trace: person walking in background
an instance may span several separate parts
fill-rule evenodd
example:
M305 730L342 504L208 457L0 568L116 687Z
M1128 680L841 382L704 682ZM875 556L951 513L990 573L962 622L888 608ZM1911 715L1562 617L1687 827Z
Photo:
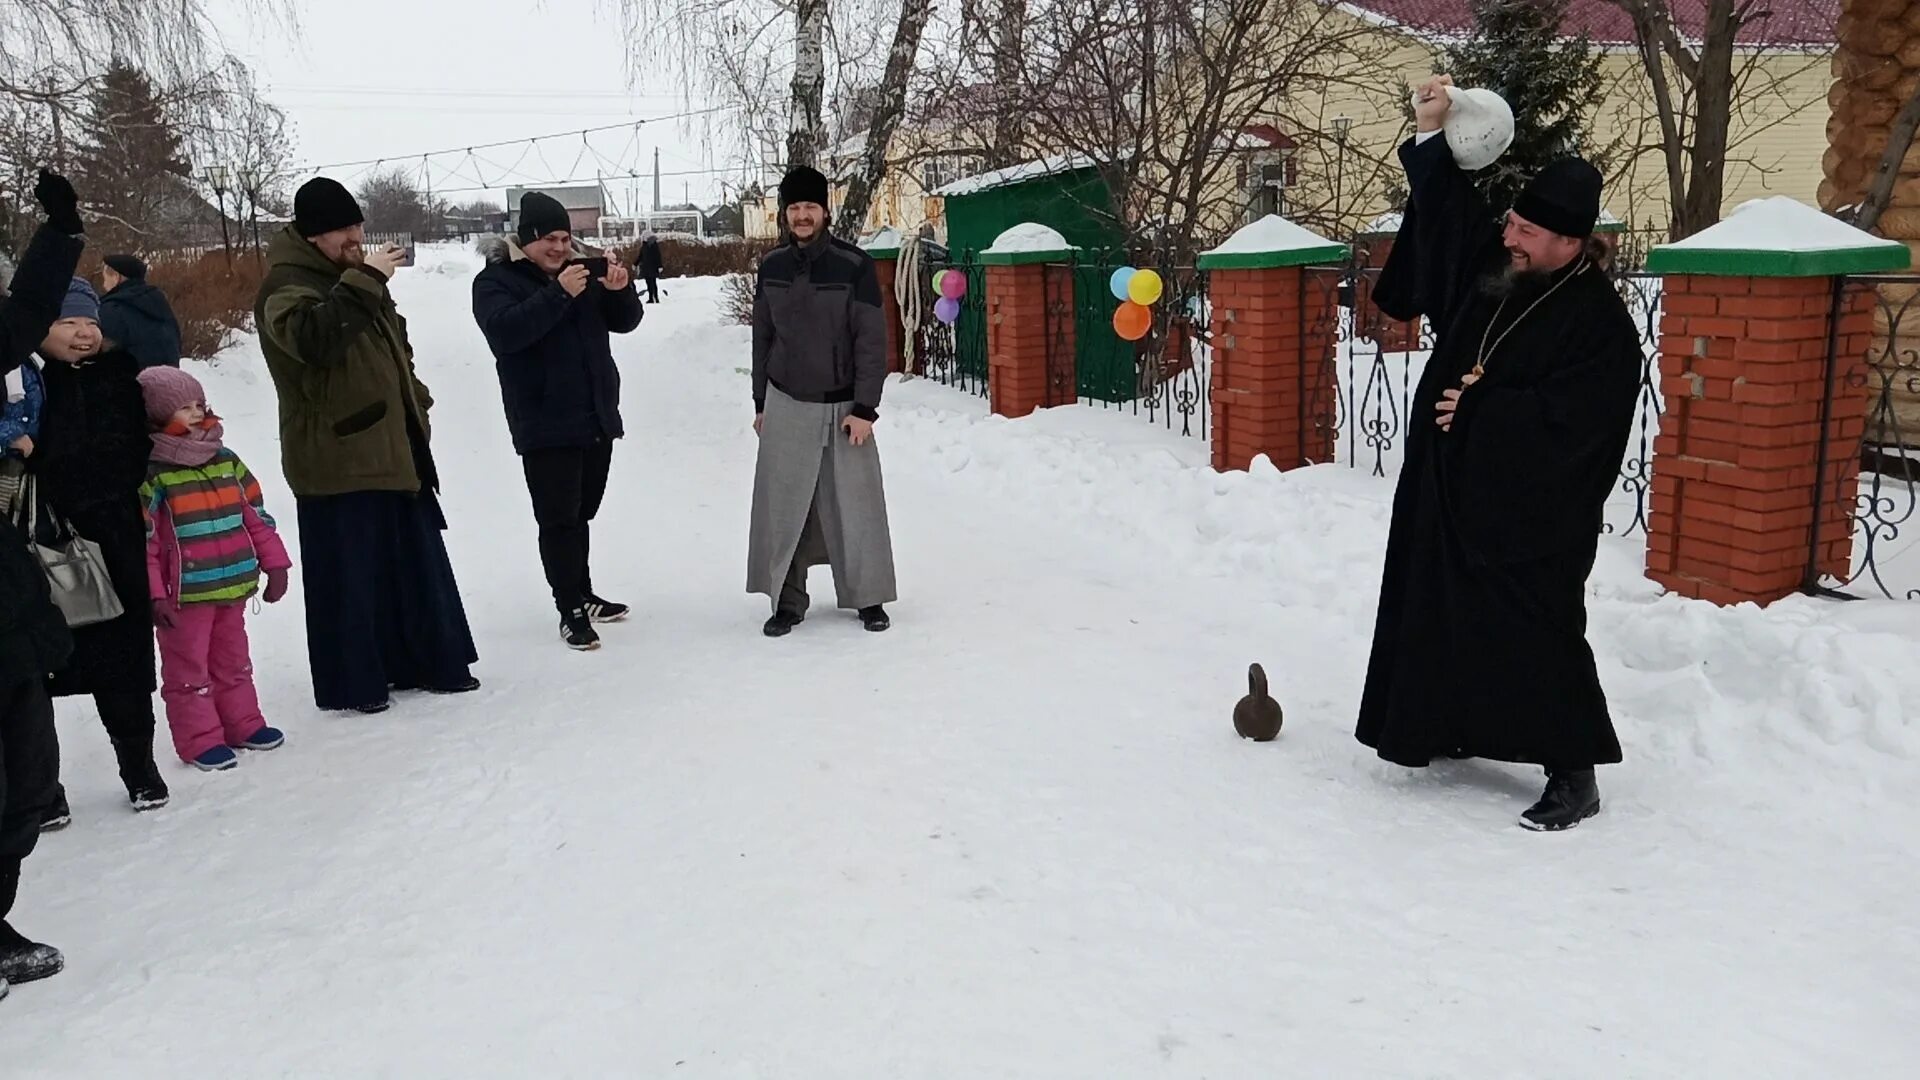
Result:
M21 886L23 863L37 845L46 809L57 798L59 761L54 708L46 689L45 676L66 664L74 644L61 612L54 604L46 575L8 514L0 513L0 1000L7 996L11 986L58 974L65 962L59 950L24 937L9 921ZM43 172L34 191L49 217L30 242L0 304L0 378L32 363L32 353L49 333L84 247L76 193L64 178Z
M1622 760L1586 632L1585 583L1595 563L1604 502L1617 481L1640 388L1642 358L1636 326L1589 241L1600 210L1601 174L1578 157L1549 162L1526 186L1501 221L1454 157L1444 128L1451 108L1451 79L1439 75L1418 87L1416 137L1399 148L1412 197L1400 234L1373 295L1378 307L1396 320L1425 315L1437 340L1413 399L1405 462L1395 491L1376 626L1355 736L1386 760L1421 768L1435 757L1478 757L1544 766L1548 783L1519 823L1537 832L1572 828L1601 808L1593 766Z
M170 796L153 757L155 668L153 627L146 574L145 535L139 492L145 478L150 444L134 355L103 340L98 323L98 298L89 282L73 277L55 321L40 346L47 394L40 436L30 463L36 500L99 548L113 589L124 611L116 618L74 629L75 650L69 665L48 679L49 691L55 698L90 694L111 740L129 801L137 812L163 807ZM63 827L71 818L63 788L44 819L47 828Z
M587 264L575 262L568 214L558 201L536 191L523 195L517 237L483 240L481 250L488 263L473 282L473 313L494 354L511 438L521 460L539 531L539 548L545 574L560 617L559 636L571 649L596 650L600 639L592 624L624 620L629 606L597 596L590 579L590 527L606 491L614 441L625 434L619 410L620 376L611 352L610 334L633 332L644 314L627 268L609 259L603 276L596 278Z
M220 419L209 409L200 382L176 368L156 367L142 372L139 378L151 432L152 451L147 480L141 492L146 510L149 583L161 661L161 692L177 755L203 771L228 770L237 764L236 750L269 751L282 745L283 733L267 725L257 700L244 609L266 575L265 602L277 603L287 592L290 559L264 506L260 484L242 460L224 445Z
M637 268L647 287L648 303L656 304L659 302L658 281L663 269L663 258L658 236L649 228L642 239L637 261Z
M317 177L296 192L294 221L272 239L255 313L265 360L278 396L283 474L295 497L314 697L319 708L377 713L390 707L390 688L460 694L480 687L468 670L478 657L442 534L447 525L437 497L439 483L429 446L431 396L417 377L405 325L387 288L405 253L394 247L364 252L364 215L351 194L334 180Z
M101 274L105 292L101 299L100 329L106 340L132 353L143 369L158 366L178 367L181 359L181 336L179 324L164 294L146 281L148 269L144 262L129 253L107 256Z
M804 620L810 603L806 582L810 567L826 563L832 568L839 608L855 610L867 631L885 631L891 624L883 605L896 599L895 571L879 453L872 433L886 376L886 332L875 263L865 252L830 235L827 178L804 166L789 173L779 187L779 200L788 242L765 257L759 266L753 318L752 391L759 442L751 513L747 590L772 598L775 611L762 630L770 637L785 636Z

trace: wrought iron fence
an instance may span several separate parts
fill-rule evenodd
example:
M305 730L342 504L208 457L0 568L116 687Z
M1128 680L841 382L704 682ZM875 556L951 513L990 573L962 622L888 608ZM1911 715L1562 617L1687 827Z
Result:
M972 252L963 252L952 258L926 261L919 276L919 302L911 373L987 398L988 392L987 334L984 268ZM939 298L933 283L941 272L949 269L958 269L967 276L967 289L960 303L960 317L952 324L942 323L934 311Z
M1824 430L1834 431L1833 394L1865 399L1865 416L1856 445L1847 427L1836 430L1850 451L1857 446L1859 472L1856 483L1828 484L1829 474L1850 475L1851 459L1834 471L1823 461L1816 478L1815 522L1836 516L1851 524L1851 559L1844 574L1831 573L1831 560L1822 559L1817 540L1809 545L1807 591L1850 599L1860 598L1841 589L1871 589L1888 598L1920 599L1920 556L1913 555L1915 544L1904 532L1920 500L1920 274L1852 276L1835 289L1834 324L1837 328L1849 291L1872 291L1872 331L1865 351L1848 349L1838 333L1829 336L1827 389L1830 396L1821 413Z
M1152 307L1154 318L1148 334L1138 341L1125 341L1116 331L1112 320L1120 301L1109 291L1113 274L1126 263L1116 257L1095 255L1072 263L1073 297L1072 321L1077 399L1085 405L1129 412L1184 436L1210 438L1212 350L1209 331L1211 316L1207 274L1190 266L1156 269L1163 283L1163 295Z
M1302 336L1330 331L1335 346L1324 377L1310 381L1317 389L1307 397L1306 416L1313 432L1332 443L1335 461L1384 477L1399 470L1411 415L1411 395L1434 343L1432 328L1423 320L1401 321L1384 314L1373 304L1372 293L1380 272L1362 247L1346 266L1312 268L1303 278L1302 319L1313 317L1334 321L1301 327ZM1640 392L1628 448L1621 466L1619 486L1605 509L1602 533L1623 535L1647 531L1651 487L1651 458L1663 406L1658 372L1661 281L1657 275L1615 271L1611 276L1636 324L1642 348ZM1326 292L1336 293L1336 304L1324 303Z

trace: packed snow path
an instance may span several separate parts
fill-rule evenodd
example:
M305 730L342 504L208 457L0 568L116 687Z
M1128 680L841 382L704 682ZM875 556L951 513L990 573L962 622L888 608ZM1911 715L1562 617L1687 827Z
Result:
M1010 425L956 390L892 384L880 427L903 589L892 632L874 637L833 608L826 572L815 575L816 615L787 640L762 639L763 601L741 594L752 454L745 328L718 326L714 282L676 282L637 334L620 341L628 431L596 531L596 585L637 610L593 655L562 648L537 566L533 524L485 349L468 313L472 255L443 250L396 282L435 410L453 557L481 648L482 692L458 699L403 695L384 716L319 715L310 705L298 591L251 620L262 700L289 743L219 776L168 766L174 805L138 819L128 812L91 707L63 702L60 721L75 822L31 858L16 924L67 951L68 971L0 1003L0 1076L1060 1078L1897 1076L1920 1050L1915 775L1920 759L1920 604L1787 602L1763 613L1662 598L1638 576L1635 541L1607 541L1592 589L1594 637L1629 761L1601 772L1605 812L1572 834L1536 836L1512 825L1540 784L1537 770L1465 762L1418 773L1380 763L1350 737L1372 616L1390 484L1341 468L1219 476L1198 467L1205 449L1128 417L1075 407ZM249 342L201 372L291 542L295 515L276 468L272 390ZM1239 742L1229 720L1251 660L1264 662L1287 717L1277 744Z

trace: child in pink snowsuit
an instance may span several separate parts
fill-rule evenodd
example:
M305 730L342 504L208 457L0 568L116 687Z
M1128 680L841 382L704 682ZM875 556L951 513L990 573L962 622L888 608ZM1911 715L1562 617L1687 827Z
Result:
M207 410L202 387L193 376L177 369L158 365L139 373L148 418L155 429L147 482L141 490L148 518L148 567L161 664L161 691L176 750L182 760L209 772L237 765L236 749L271 750L283 743L282 733L266 724L258 702L244 621L246 603L266 573L265 601L278 602L287 591L290 558L263 506L260 485L237 455L223 446L219 419Z

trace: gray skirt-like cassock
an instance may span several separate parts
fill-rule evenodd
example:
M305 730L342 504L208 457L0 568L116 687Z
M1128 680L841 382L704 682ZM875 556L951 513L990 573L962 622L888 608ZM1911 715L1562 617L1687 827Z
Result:
M814 403L798 401L769 385L760 434L751 513L747 590L777 600L792 568L831 565L838 608L852 610L893 602L896 598L895 570L879 452L874 439L855 447L840 426L851 411L852 403Z

